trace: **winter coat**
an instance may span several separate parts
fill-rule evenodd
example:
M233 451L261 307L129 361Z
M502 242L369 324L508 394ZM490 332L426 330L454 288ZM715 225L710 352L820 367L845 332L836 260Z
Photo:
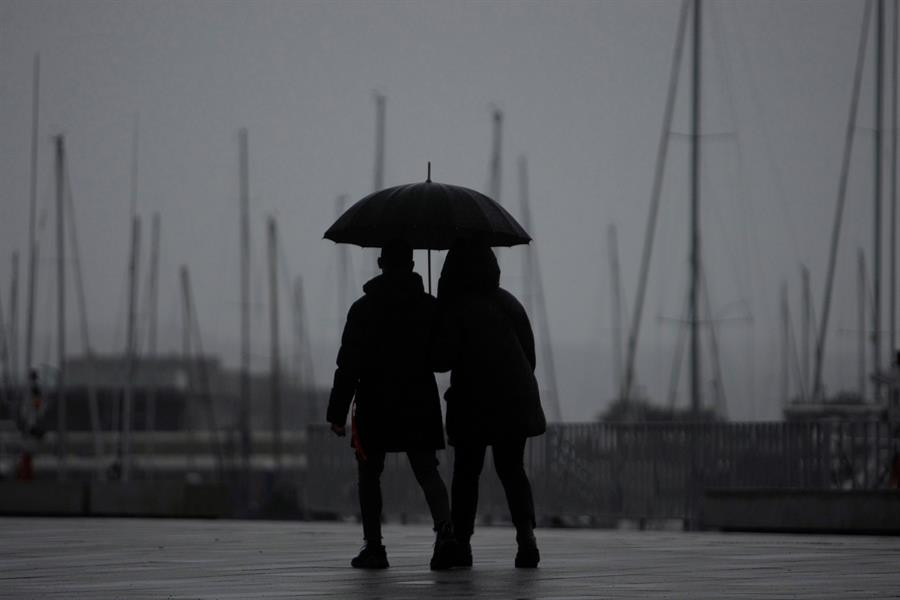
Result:
M451 370L450 387L446 393L446 431L450 445L490 444L540 435L547 429L534 371L536 363L533 333L525 310L514 296L499 286L499 270L492 252L472 262L472 256L462 260L464 264L456 265L454 256L448 255L439 290L439 324L432 348L432 358L437 371ZM461 281L451 292L448 280L458 276ZM460 273L449 272L458 268Z
M327 414L328 423L344 425L354 396L356 400L356 423L364 452L376 450L393 451L426 450L444 448L444 442L439 393L427 354L435 316L435 299L424 292L421 276L411 272L380 274L364 285L364 295L351 306L343 334Z

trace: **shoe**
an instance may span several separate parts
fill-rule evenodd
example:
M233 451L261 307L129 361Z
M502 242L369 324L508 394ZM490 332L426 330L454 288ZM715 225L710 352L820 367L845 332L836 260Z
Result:
M529 531L527 532L522 532L517 535L518 550L515 559L515 568L537 568L540 559L540 555L533 532Z
M449 523L444 523L438 527L433 555L430 562L430 566L431 570L445 570L453 567L456 553L457 543L453 533L452 525Z
M350 561L353 568L366 569L387 569L389 565L386 554L386 548L380 544L371 544L367 543L361 550L359 554Z
M457 541L453 562L453 567L459 567L461 568L472 567L473 561L471 543L468 541L463 542L461 541Z

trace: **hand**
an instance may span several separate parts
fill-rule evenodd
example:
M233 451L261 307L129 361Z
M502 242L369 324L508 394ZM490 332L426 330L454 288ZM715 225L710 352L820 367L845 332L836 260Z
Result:
M346 425L339 425L332 422L331 427L332 432L339 437L346 437Z

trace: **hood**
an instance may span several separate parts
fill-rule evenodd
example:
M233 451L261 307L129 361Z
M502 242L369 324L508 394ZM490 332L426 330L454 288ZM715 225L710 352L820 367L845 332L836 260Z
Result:
M438 298L447 298L466 293L480 293L491 292L499 287L500 270L496 256L489 246L473 243L458 242L447 254L438 284Z
M394 300L400 300L424 293L423 281L420 275L414 272L398 272L393 273L383 273L366 282L363 287L364 293L369 296Z

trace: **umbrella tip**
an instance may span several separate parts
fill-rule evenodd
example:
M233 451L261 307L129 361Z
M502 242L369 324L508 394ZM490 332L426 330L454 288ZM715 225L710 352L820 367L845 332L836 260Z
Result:
M431 163L429 160L427 163L427 180L426 182L430 183L431 181Z

